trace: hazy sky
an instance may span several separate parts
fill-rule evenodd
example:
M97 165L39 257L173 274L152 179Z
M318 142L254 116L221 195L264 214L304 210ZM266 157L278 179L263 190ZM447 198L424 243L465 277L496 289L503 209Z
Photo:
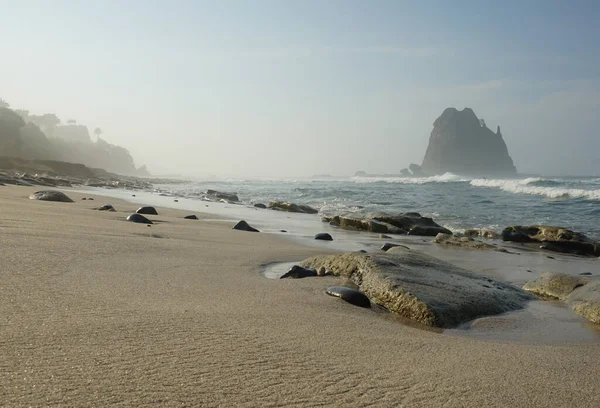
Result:
M105 140L129 148L138 165L148 164L150 171L249 176L296 176L324 173L351 174L358 170L395 173L412 162L421 163L434 121L446 107L470 107L493 128L499 124L519 172L600 174L600 1L400 1L310 1L306 0L206 1L54 1L0 0L0 95L15 108L25 108L36 114L55 112L62 120L75 119L91 128L102 127Z

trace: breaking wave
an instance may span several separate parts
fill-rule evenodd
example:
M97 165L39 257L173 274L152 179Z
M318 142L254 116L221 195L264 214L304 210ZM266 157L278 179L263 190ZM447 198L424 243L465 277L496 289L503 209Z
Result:
M375 176L363 177L356 176L352 178L352 181L359 184L376 183L387 183L410 184L444 183L463 182L468 182L472 179L467 178L451 173L445 173L445 174L436 176L426 177L379 177Z
M591 189L573 188L571 183L558 179L528 178L521 180L472 179L470 184L475 187L497 188L507 192L518 194L537 195L544 196L553 199L576 199L578 198L590 200L600 200L600 189Z

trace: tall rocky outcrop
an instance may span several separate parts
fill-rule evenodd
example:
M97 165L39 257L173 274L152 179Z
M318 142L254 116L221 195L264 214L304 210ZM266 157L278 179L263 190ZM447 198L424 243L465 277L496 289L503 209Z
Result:
M478 119L472 109L466 108L461 111L454 108L447 108L440 117L435 120L433 129L430 136L429 143L421 168L423 172L433 175L449 172L462 175L481 176L511 176L516 174L516 170L498 126L496 134L486 126L483 120Z

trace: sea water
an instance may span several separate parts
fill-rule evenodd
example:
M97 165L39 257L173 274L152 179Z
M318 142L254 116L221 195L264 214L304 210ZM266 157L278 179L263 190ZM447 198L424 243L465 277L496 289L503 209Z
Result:
M238 179L206 180L178 185L160 185L158 191L191 199L203 199L207 189L236 193L242 203L250 205L278 200L313 206L323 215L350 213L362 214L375 211L384 211L392 214L411 211L430 217L454 232L461 232L469 228L487 228L499 231L509 225L549 225L566 227L586 234L595 239L600 238L600 178L537 178L503 179L469 178L448 173L444 175L425 178L391 177L354 177L350 178L276 179L250 180Z

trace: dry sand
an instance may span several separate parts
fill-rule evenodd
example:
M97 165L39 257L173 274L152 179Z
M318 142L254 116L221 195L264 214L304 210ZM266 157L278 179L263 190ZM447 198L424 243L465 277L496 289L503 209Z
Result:
M273 235L233 231L230 224L182 219L182 212L162 208L154 219L165 221L149 227L123 221L137 206L104 198L80 202L82 194L68 193L77 203L39 202L27 199L33 188L0 186L0 406L259 406L548 407L600 407L600 343L559 346L482 341L421 330L378 316L374 311L357 308L324 294L325 287L338 281L333 277L297 280L272 280L261 277L259 265L274 261L299 260L319 252ZM119 212L109 213L90 210L110 200Z

